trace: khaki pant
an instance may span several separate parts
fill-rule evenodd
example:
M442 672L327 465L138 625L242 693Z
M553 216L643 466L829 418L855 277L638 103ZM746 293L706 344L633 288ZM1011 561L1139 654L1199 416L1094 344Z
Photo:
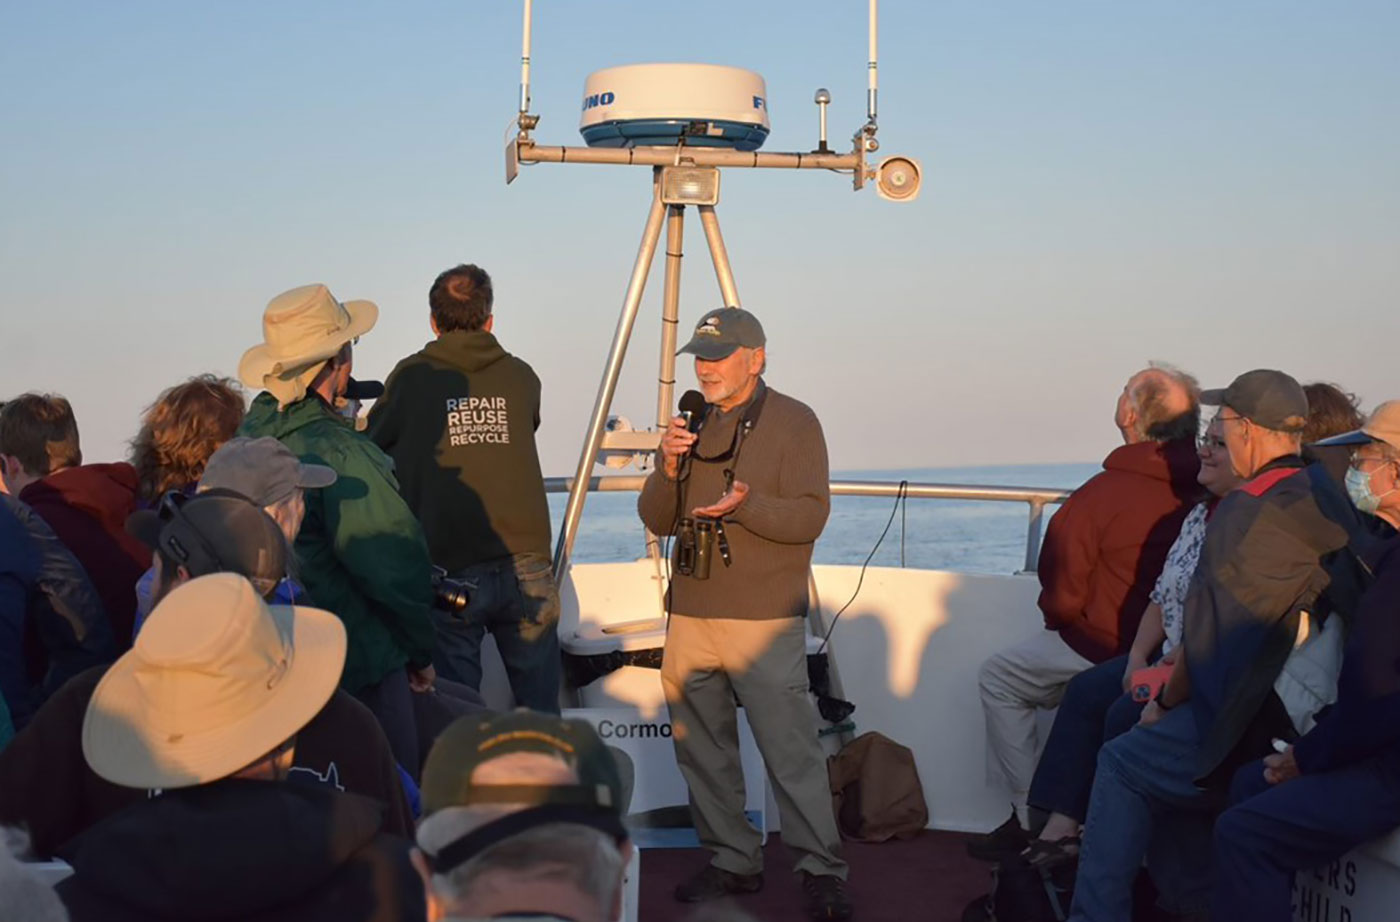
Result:
M779 806L783 842L798 855L796 869L845 878L847 866L838 856L839 843L824 758L817 739L815 717L808 695L804 619L790 618L757 621L670 616L661 677L671 717L677 761L689 788L691 812L702 845L714 853L712 864L733 873L755 874L762 870L761 837L744 815L745 789L739 754L735 697L744 706Z
M1028 640L994 655L982 664L979 674L979 688L985 717L988 754L988 778L991 783L1005 781L1010 788L1012 803L1023 826L1027 824L1027 798L1039 755L1036 710L1057 707L1069 680L1094 664L1071 649L1054 630L1042 630Z

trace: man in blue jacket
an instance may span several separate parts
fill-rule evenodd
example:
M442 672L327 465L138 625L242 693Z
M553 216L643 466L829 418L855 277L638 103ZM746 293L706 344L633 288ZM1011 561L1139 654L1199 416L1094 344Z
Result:
M28 601L37 579L40 555L23 526L7 507L0 505L0 699L7 704L5 724L9 724L9 712L14 711L17 716L26 716L35 706L27 673L24 652L24 635Z
M1319 866L1400 825L1400 617L1400 538L1392 537L1367 559L1375 580L1362 599L1343 663L1336 702L1309 732L1284 751L1241 768L1231 792L1236 805L1222 815L1215 826L1216 870L1211 917L1218 920L1256 919L1265 922L1292 920L1291 881L1295 871ZM1382 404L1361 429L1319 443L1357 445L1346 478L1347 492L1357 508L1400 528L1400 400Z

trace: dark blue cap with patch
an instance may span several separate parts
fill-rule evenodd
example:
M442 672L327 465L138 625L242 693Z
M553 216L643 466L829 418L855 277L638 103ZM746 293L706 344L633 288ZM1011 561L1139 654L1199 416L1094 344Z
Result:
M678 353L691 353L704 360L715 361L726 358L740 347L753 348L763 347L766 343L766 336L760 323L754 315L741 308L720 308L709 312L703 316L697 325L691 339Z

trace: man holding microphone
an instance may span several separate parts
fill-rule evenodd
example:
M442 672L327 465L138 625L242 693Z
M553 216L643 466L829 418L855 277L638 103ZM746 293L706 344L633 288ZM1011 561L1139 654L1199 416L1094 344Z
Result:
M760 890L763 883L761 837L745 818L735 699L743 706L774 786L785 844L795 852L808 912L813 919L849 919L853 910L844 888L846 873L808 690L805 636L811 554L829 513L829 463L820 424L810 407L765 386L766 338L757 318L741 308L721 308L704 315L682 353L694 354L696 375L707 406L695 432L677 415L662 437L657 468L650 474L637 503L642 520L655 534L676 536L668 603L670 618L661 676L672 720L677 760L688 785L693 819L702 844L714 854L709 866L675 889L678 901L693 902Z

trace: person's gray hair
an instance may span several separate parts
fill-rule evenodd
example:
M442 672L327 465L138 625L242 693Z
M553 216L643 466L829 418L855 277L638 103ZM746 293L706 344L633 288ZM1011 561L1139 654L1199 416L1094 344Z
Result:
M1162 442L1195 438L1200 428L1200 413L1199 404L1201 389L1195 377L1167 363L1154 361L1149 363L1148 374L1142 374L1129 390L1129 397L1137 414L1141 433L1148 440ZM1188 401L1188 409L1183 413L1175 396L1176 391L1183 391Z
M449 906L471 906L474 891L492 872L506 872L517 878L568 882L596 902L602 917L609 917L624 869L624 860L616 843L606 833L578 824L554 823L532 828L505 839L444 874L432 874L430 885L437 896ZM430 857L473 830L518 808L495 809L476 806L443 809L422 820L417 831L417 843Z
M4 907L4 922L68 922L69 916L62 902L52 888L18 860L18 856L28 851L28 838L17 829L0 829L3 840L0 844L0 907Z

